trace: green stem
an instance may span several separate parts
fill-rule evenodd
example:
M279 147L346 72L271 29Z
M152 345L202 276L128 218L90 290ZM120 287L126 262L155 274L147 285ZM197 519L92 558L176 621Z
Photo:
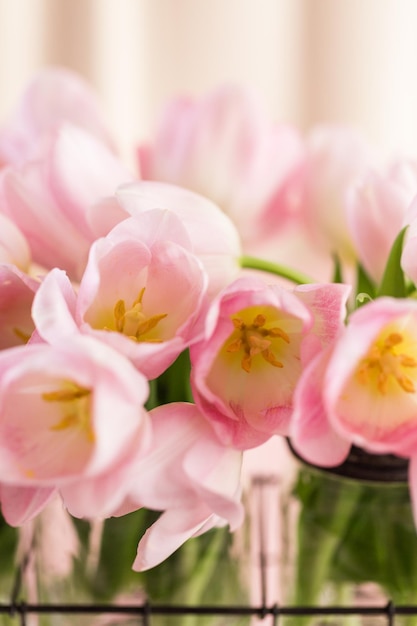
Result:
M282 265L254 257L248 256L242 256L240 259L240 266L243 268L259 270L267 272L286 279L296 284L308 284L316 282L314 279L295 270Z
M351 523L356 513L361 494L361 485L340 480L320 474L311 473L307 470L299 477L303 481L300 516L298 523L298 543L297 566L293 601L296 606L317 604L325 583L329 581L330 570L338 547ZM309 619L300 619L294 622L297 626L304 626L309 623Z

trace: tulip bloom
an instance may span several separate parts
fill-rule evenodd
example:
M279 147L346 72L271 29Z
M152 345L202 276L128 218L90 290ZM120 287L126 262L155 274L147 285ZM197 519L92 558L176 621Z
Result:
M222 441L240 448L249 448L260 444L274 434L286 434L292 411L293 394L304 365L333 338L343 319L346 299L349 288L341 285L311 285L304 289L292 293L277 285L267 285L260 280L243 278L237 281L222 292L214 302L207 315L204 339L191 348L192 382L195 401L207 418L212 421Z
M404 225L408 225L404 242L401 260L401 266L403 270L413 282L417 286L417 257L416 253L417 247L417 195L416 195L408 208L408 209L404 218Z
M361 136L349 129L336 126L317 126L307 138L307 154L305 170L306 180L305 210L310 234L318 246L328 253L337 255L347 263L356 260L356 253L347 224L346 206L348 193L352 185L356 184L369 170L375 163L375 158L370 147Z
M212 199L234 222L244 243L245 251L252 245L281 230L288 220L298 211L298 201L288 182L300 168L304 158L304 146L299 134L294 128L284 125L274 127L268 123L265 113L255 94L250 91L233 86L223 86L198 101L180 97L168 104L152 144L140 147L138 152L141 176L144 180L159 180L183 186Z
M113 193L120 184L131 180L131 176L108 148L86 132L74 126L66 125L59 128L48 140L47 148L38 160L27 163L20 169L9 167L2 171L0 177L0 197L1 211L11 219L26 237L34 262L48 269L58 266L66 270L73 279L79 279L85 267L89 248L95 237L90 228L87 217L90 205L102 197Z
M239 235L231 220L210 200L191 191L171 184L146 181L140 181L120 186L117 190L113 198L107 198L92 207L89 212L89 221L92 229L97 237L107 235L112 228L129 216L140 216L143 212L158 209L170 210L179 218L188 235L192 251L203 264L209 278L208 293L211 297L236 278L240 271L239 259L242 253Z
M346 328L327 352L315 358L303 374L295 398L295 409L292 426L292 436L295 447L306 459L319 465L337 465L346 458L352 443L375 453L391 453L409 457L417 456L417 302L410 299L379 298L373 302L365 305L352 314Z
M359 183L353 187L347 197L347 220L359 261L371 277L377 281L381 280L392 245L404 222L408 208L417 192L417 167L415 163L406 161L399 161L382 173L370 172Z
M243 507L240 500L241 494L240 477L242 457L241 453L220 443L210 425L200 413L195 405L179 402L157 407L149 413L152 423L152 443L147 453L141 456L135 470L126 502L116 514L123 514L143 506L164 512L140 540L133 569L141 571L154 567L165 559L188 539L217 526L230 525L231 530L235 530L243 520Z
M28 85L19 102L8 121L0 130L0 162L15 166L20 166L29 161L38 158L45 148L50 135L63 123L68 122L86 130L110 147L112 142L103 120L98 101L90 86L78 75L67 69L50 67L40 71Z
M189 250L188 236L180 221L170 212L154 210L124 221L114 228L107 237L98 240L92 245L87 266L76 296L64 274L58 269L52 271L43 282L33 307L33 317L39 334L47 341L53 343L78 332L89 334L111 345L126 356L150 379L160 375L195 338L196 327L206 290L206 276L200 262Z
M133 460L149 443L150 423L143 406L148 394L147 381L127 360L107 346L90 338L75 337L70 341L60 345L36 344L6 350L0 353L0 472L3 484L0 494L3 510L9 521L21 523L28 515L36 514L49 499L53 491L58 490L70 513L81 516L104 515L120 503L125 496L126 477Z

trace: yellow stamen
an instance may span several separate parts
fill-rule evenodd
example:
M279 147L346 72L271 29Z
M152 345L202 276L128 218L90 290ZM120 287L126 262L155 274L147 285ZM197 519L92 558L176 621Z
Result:
M265 328L267 322L267 318L262 312L255 315L251 324L247 324L241 317L233 317L232 322L235 329L239 334L237 337L233 334L231 342L226 345L226 352L231 353L236 353L242 350L243 354L241 361L241 368L249 374L252 367L252 361L255 356L260 355L266 362L275 367L282 368L285 366L277 359L272 350L274 339L281 339L289 345L290 339L287 333L279 327Z
M115 321L115 330L125 335L134 341L159 342L163 340L156 338L145 337L154 329L155 329L161 320L168 316L166 313L153 315L148 317L144 314L142 301L145 291L145 286L140 291L137 297L130 308L126 308L125 301L121 299L116 302L113 312ZM110 329L106 326L105 331Z
M51 402L70 402L90 395L90 390L74 385L72 387L63 389L59 389L51 392L46 392L42 394L42 398L46 401Z
M20 329L16 327L14 328L13 329L13 333L25 344L28 342L31 336L31 334L26 333Z
M95 438L94 432L91 425L90 414L90 401L91 391L72 382L65 382L64 387L50 392L46 392L41 395L42 399L47 402L55 402L61 404L62 418L49 428L53 431L59 431L79 427L84 431L89 442L94 442Z
M375 380L377 391L383 395L387 394L388 385L391 380L395 381L402 390L408 393L413 393L416 391L414 382L403 370L406 368L413 368L417 367L417 360L408 354L397 352L397 347L404 342L403 336L397 332L393 332L383 339L378 339L372 346L369 351L367 356L362 360L357 371L357 379L363 385L368 385L371 380Z

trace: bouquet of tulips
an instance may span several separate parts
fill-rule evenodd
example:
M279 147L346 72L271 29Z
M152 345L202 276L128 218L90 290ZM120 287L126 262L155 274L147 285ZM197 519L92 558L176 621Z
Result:
M0 132L0 503L3 517L10 526L25 525L53 505L80 520L114 519L138 511L157 511L132 556L133 570L142 571L162 563L186 541L216 527L239 528L243 519L241 464L247 450L259 447L273 436L289 437L295 450L310 463L327 467L342 464L353 444L376 454L389 453L410 458L410 491L413 502L417 494L417 255L417 161L404 157L386 161L354 130L322 125L304 136L290 124L271 124L253 92L226 85L199 99L180 97L168 103L153 138L145 145L136 140L134 167L123 162L90 87L66 69L49 68L34 78Z

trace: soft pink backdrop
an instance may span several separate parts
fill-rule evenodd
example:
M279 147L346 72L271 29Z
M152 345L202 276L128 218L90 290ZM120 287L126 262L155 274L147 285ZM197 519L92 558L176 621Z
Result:
M374 142L389 151L417 153L417 80L415 71L417 44L414 29L417 17L417 3L412 0L209 0L0 0L0 120L10 110L27 80L43 64L62 64L81 72L98 90L110 122L125 146L133 136L140 138L151 134L157 113L167 98L180 92L200 94L225 81L247 83L258 89L272 118L294 122L305 130L318 121L337 121L356 125Z

